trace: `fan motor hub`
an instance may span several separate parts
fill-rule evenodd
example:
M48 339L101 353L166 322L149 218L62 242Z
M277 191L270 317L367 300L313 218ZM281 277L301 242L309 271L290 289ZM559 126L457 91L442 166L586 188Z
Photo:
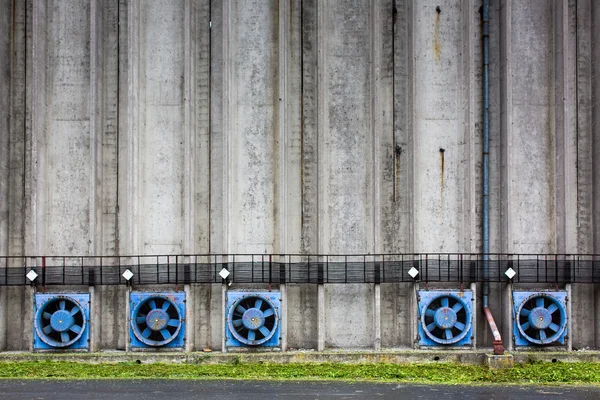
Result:
M457 314L452 308L448 307L440 307L435 313L434 319L435 323L439 328L444 329L450 329L456 324L457 320Z
M528 320L531 326L535 329L542 330L548 328L552 321L552 316L550 312L546 308L542 307L537 307L532 309L528 317Z
M242 322L245 328L249 330L256 330L260 328L264 325L265 319L263 312L256 308L250 308L243 313Z
M165 328L169 320L169 317L167 313L161 309L154 309L149 312L146 317L146 321L147 325L151 330L155 331L159 331Z
M68 311L64 310L58 310L52 314L50 320L50 324L53 330L57 332L63 332L68 330L74 323L74 319Z

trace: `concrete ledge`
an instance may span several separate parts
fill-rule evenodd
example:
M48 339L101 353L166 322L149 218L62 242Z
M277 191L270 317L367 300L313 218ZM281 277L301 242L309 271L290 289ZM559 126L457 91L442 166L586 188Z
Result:
M491 369L511 369L514 365L514 359L512 354L496 355L489 355L489 353L486 357L486 365Z
M277 363L281 364L294 363L381 363L403 364L418 363L445 363L452 362L470 365L488 365L492 368L504 367L510 363L527 363L532 361L551 362L600 362L600 352L565 352L557 353L541 352L513 353L497 359L482 351L384 351L380 352L366 351L306 351L241 353L197 352L186 353L182 352L124 352L118 351L91 353L48 353L30 353L8 352L0 353L0 362L17 361L67 361L93 363L130 362L149 363L227 364Z

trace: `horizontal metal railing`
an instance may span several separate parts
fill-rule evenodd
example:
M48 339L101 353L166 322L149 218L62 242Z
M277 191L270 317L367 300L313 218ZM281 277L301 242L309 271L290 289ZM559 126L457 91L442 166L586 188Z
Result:
M484 260L482 254L458 253L420 253L414 254L357 255L258 255L236 254L126 256L92 256L76 257L70 256L0 257L0 286L29 285L95 285L217 283L225 282L219 274L223 268L228 271L227 281L238 283L266 283L270 284L287 283L309 284L328 283L387 283L420 281L425 282L457 282L468 283L484 281ZM488 254L488 282L507 282L511 280L505 273L510 267L515 273L512 281L516 283L600 283L600 255L580 254L576 255L554 254ZM26 276L32 270L38 275L32 283ZM134 274L129 281L122 276L128 269ZM408 273L413 269L419 273L414 278Z

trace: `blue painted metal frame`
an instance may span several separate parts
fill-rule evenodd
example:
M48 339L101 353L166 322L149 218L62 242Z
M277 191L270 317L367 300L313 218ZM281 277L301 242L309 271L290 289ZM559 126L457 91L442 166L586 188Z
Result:
M226 342L226 347L257 347L242 342L235 337L231 330L233 321L232 320L231 309L233 305L247 297L256 296L262 297L269 301L276 311L276 317L277 325L274 330L273 334L270 339L257 346L262 347L277 347L280 345L281 313L281 296L280 292L230 292L227 293L227 298L225 312L225 322L224 326Z
M462 291L452 290L422 290L418 292L418 320L417 324L418 338L418 345L423 346L439 347L441 346L446 347L450 346L455 347L472 345L473 327L472 323L473 307L473 293L469 290ZM463 306L465 313L465 327L461 334L450 340L437 337L428 330L425 323L425 315L428 308L435 301L444 297L452 299L454 304L459 303Z
M567 311L567 291L513 291L513 334L515 346L533 346L564 345L568 331L567 324L568 320ZM562 322L558 324L559 330L546 339L535 338L529 335L527 329L524 330L517 317L522 307L527 307L526 303L541 297L546 299L538 314L542 318L547 315L552 315L547 311L554 303L559 307L554 311L559 313L557 318ZM550 304L546 309L545 304Z
M90 330L89 319L89 307L90 297L89 293L65 293L43 294L36 293L34 296L34 309L33 348L37 350L77 349L89 349L89 334ZM46 307L50 305L55 301L59 301L62 299L72 302L79 308L83 315L83 326L79 338L75 341L67 346L62 346L62 344L54 341L42 332L42 326L41 319Z
M130 292L130 299L129 334L130 348L134 349L165 348L183 348L185 343L186 307L186 299L185 292ZM178 329L169 340L168 343L154 342L148 339L141 340L138 336L143 332L134 331L134 325L136 316L142 305L154 298L161 300L168 299L177 309L181 322Z

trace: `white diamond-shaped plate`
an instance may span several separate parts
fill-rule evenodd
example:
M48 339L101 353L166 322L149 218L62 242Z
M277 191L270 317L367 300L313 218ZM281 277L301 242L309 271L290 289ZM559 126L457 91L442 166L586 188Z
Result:
M408 273L414 280L419 273L419 271L414 267L412 267L408 272Z
M505 272L505 275L510 279L512 279L516 274L516 270L515 272L512 268L508 268Z
M126 269L122 275L128 282L134 275L129 269Z
M26 276L29 280L33 282L38 276L38 275L34 270L30 270L26 275Z
M223 268L219 273L219 275L223 278L221 279L226 279L230 274L230 272L225 268Z

